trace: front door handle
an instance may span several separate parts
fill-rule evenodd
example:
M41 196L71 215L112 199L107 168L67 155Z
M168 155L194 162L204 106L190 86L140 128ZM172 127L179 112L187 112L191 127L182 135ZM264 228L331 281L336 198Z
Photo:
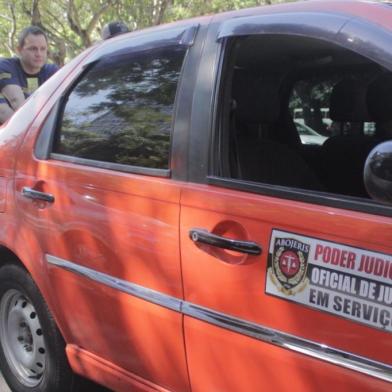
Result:
M54 196L52 194L39 191L33 189L29 187L23 187L22 190L22 196L35 200L37 200L44 201L49 203L53 203L55 200Z
M241 253L253 255L258 255L262 253L262 249L257 243L253 242L237 240L216 235L209 232L207 230L195 228L189 231L189 235L192 241L196 243L201 243L206 244L224 249L233 250Z

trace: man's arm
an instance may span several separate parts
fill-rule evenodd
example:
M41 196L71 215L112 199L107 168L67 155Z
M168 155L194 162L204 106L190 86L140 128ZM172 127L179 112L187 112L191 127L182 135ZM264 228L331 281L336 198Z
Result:
M25 102L25 98L22 90L20 86L16 85L5 85L1 91L1 93L7 100L9 104L5 103L0 103L0 123L3 123L8 120L16 110Z
M0 124L2 124L8 120L13 114L14 112L8 104L4 103L0 103Z
M12 84L4 86L1 92L5 98L6 98L10 105L14 112L15 111L25 102L25 97L21 87L17 85L10 85Z

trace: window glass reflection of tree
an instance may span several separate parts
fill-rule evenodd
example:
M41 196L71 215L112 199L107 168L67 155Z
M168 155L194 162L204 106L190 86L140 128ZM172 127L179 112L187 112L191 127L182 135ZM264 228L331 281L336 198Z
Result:
M170 136L174 103L177 84L185 52L183 48L166 48L141 52L134 54L122 54L105 59L98 63L76 87L70 95L64 111L60 140L55 152L69 155L109 162L154 168L168 169Z

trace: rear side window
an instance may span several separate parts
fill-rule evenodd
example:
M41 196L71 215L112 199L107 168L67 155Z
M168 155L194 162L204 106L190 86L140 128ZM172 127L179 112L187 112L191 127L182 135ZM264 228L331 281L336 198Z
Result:
M56 135L53 152L74 157L119 164L158 169L168 169L173 110L177 86L186 48L177 46L154 49L135 53L121 53L103 58L85 74L68 95L64 108L58 134Z

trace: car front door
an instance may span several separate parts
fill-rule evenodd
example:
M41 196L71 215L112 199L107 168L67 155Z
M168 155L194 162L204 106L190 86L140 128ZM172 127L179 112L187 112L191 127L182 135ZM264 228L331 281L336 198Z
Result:
M221 79L214 131L209 135L209 122L200 115L207 110L202 102L210 102L214 91L198 90L194 100L195 117L200 118L192 130L200 136L190 154L195 170L191 173L193 181L181 194L181 246L185 299L183 310L185 317L185 334L192 391L313 391L336 390L387 391L390 387L392 367L391 350L392 315L391 308L392 234L391 209L361 198L351 199L342 195L322 191L309 181L308 188L294 182L305 179L306 166L301 159L293 159L304 150L300 144L295 151L274 141L253 157L252 152L257 150L256 142L249 143L241 156L239 135L253 135L257 142L271 129L276 108L270 103L280 99L270 85L283 82L277 73L295 71L280 54L303 61L310 52L299 53L300 47L316 50L326 43L298 39L299 29L302 36L307 26L310 38L315 31L327 41L334 41L333 37L347 21L343 18L301 13L297 15L275 15L234 19L223 25L212 25L211 38L215 32L221 37L207 46L200 74L204 81L214 78L215 51L226 53L227 61L221 63ZM233 96L236 87L244 89L231 99L229 70L231 63L234 75L243 72L244 79L261 70L263 84L265 91L258 107L252 100L260 84L257 78L249 86L232 84ZM249 162L253 165L250 172L261 176L266 173L262 164L273 171L272 181L283 181L270 183L257 179L244 179L245 165L239 167L238 161ZM257 31L270 34L284 32L285 36L252 37ZM242 134L228 135L228 129L242 127ZM260 63L252 63L257 57L257 49L261 52ZM241 37L230 46L231 39L242 33ZM249 98L246 105L241 101L241 97ZM319 25L330 26L324 32ZM280 61L275 61L268 55L275 55ZM326 52L334 49L328 45Z

